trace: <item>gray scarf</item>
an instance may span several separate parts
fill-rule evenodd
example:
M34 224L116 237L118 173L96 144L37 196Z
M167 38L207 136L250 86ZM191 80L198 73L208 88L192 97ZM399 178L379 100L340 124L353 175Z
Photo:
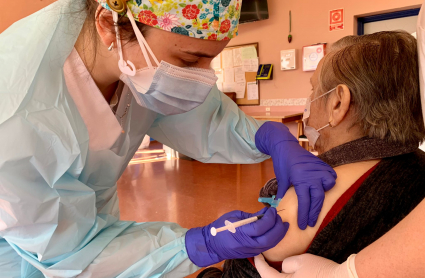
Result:
M403 144L392 142L388 142L387 140L365 137L340 145L318 156L322 160L333 168L338 166L356 162L392 157L416 151L418 148L418 144ZM277 190L278 186L276 178L269 180L260 191L260 197L271 197L277 194Z

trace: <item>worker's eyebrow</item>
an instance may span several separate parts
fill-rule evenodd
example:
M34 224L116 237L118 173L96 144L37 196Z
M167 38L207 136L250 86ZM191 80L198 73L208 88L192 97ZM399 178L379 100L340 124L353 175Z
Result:
M215 56L217 55L213 55L200 51L195 51L185 50L181 50L182 52L192 55L200 57L213 58L217 57Z

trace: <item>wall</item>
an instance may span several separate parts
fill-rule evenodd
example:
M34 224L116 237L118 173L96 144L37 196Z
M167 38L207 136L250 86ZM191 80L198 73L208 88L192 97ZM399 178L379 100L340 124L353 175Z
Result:
M0 0L0 33L7 29L11 24L20 19L29 15L54 2L56 0L27 0L19 1L19 4L15 4L16 1L6 0Z
M286 104L293 104L288 99L307 98L311 89L309 82L312 72L302 72L301 54L303 46L321 42L333 43L342 37L356 33L355 16L362 16L420 7L422 0L325 0L319 1L313 0L268 0L270 19L262 21L240 25L239 36L231 41L230 45L235 45L258 42L260 63L270 63L275 65L274 80L260 82L260 92L263 105L273 105L272 99L280 99L274 102L279 105L284 103L282 99L286 99ZM297 48L297 71L280 71L280 50ZM345 30L328 32L329 10L344 8L345 15ZM289 44L287 38L289 31L289 10L292 10L292 29L293 41ZM244 111L264 109L260 107L244 107Z
M298 112L302 110L305 99L310 93L309 79L313 73L301 71L302 65L301 61L302 47L319 42L326 42L330 44L344 36L355 34L356 23L355 17L420 7L422 0L325 0L318 1L313 0L268 0L270 16L268 20L241 25L239 36L230 42L230 46L255 42L259 42L259 54L261 63L271 63L275 65L274 80L260 82L260 90L262 106L271 106L272 112L281 110ZM0 32L4 31L12 23L30 14L55 1L56 0L22 0L19 5L7 5L11 0L0 0ZM345 29L341 31L328 32L328 14L331 9L345 8ZM291 71L280 71L280 50L297 48L297 70ZM293 42L289 45L287 38L289 31L289 10L292 10L292 28ZM246 106L241 108L246 112L253 111L264 111L266 107L258 106Z
M276 99L305 98L310 94L309 79L313 73L300 70L302 66L301 60L302 47L319 42L333 43L341 37L355 33L355 16L377 14L386 11L393 11L419 7L423 0L323 0L319 1L313 0L268 0L270 17L268 20L240 25L239 37L231 41L230 45L234 45L259 42L259 54L261 63L271 63L275 65L274 80L260 82L261 100ZM19 5L7 5L11 0L0 0L0 32L4 31L12 23L32 13L55 1L53 0L22 0ZM328 32L328 14L330 9L345 8L345 30ZM284 49L293 49L297 49L297 71L280 71L280 51ZM292 28L293 42L289 45L287 38L289 31L289 10L292 10Z
M332 43L344 36L355 34L356 22L355 17L382 13L413 8L417 8L422 4L422 0L323 0L319 1L313 0L268 0L270 17L268 20L240 25L239 36L230 42L229 46L258 42L260 63L270 63L275 65L274 80L260 81L261 106L241 106L242 110L247 113L254 112L265 112L265 107L270 107L272 112L298 113L302 112L306 98L310 93L311 88L309 82L312 73L301 71L302 65L301 61L302 47L308 45L320 42ZM4 31L12 23L30 14L55 1L56 0L22 0L19 5L10 5L10 0L0 0L0 32ZM297 49L297 70L291 71L280 71L280 51L286 49L293 49ZM344 8L345 14L345 29L341 31L328 32L329 10ZM289 10L292 10L292 29L293 41L289 45L287 38L289 31ZM288 125L292 133L296 134L297 126L293 123Z

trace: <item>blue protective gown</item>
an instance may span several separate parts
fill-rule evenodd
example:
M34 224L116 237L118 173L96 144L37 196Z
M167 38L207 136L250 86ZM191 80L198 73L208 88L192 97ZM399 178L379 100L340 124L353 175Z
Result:
M61 0L16 23L0 35L0 277L183 277L198 269L188 258L185 247L185 234L187 230L174 223L157 222L153 223L136 223L128 221L119 221L119 214L116 182L123 172L146 134L182 153L203 162L228 163L250 163L261 162L268 157L258 151L254 143L255 134L260 124L240 111L232 101L214 87L203 105L185 114L164 117L137 105L133 97L124 128L125 132L110 149L94 151L89 148L88 130L66 86L63 71L64 63L71 52L85 20L84 0Z

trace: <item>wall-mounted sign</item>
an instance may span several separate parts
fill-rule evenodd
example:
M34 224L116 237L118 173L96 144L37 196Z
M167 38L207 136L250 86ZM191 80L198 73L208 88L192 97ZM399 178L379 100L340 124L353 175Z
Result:
M321 43L317 44L303 47L303 71L315 71L321 59L324 57L326 48L326 43Z
M329 31L344 30L344 9L338 9L334 10L331 10L329 14L330 15L329 22Z

